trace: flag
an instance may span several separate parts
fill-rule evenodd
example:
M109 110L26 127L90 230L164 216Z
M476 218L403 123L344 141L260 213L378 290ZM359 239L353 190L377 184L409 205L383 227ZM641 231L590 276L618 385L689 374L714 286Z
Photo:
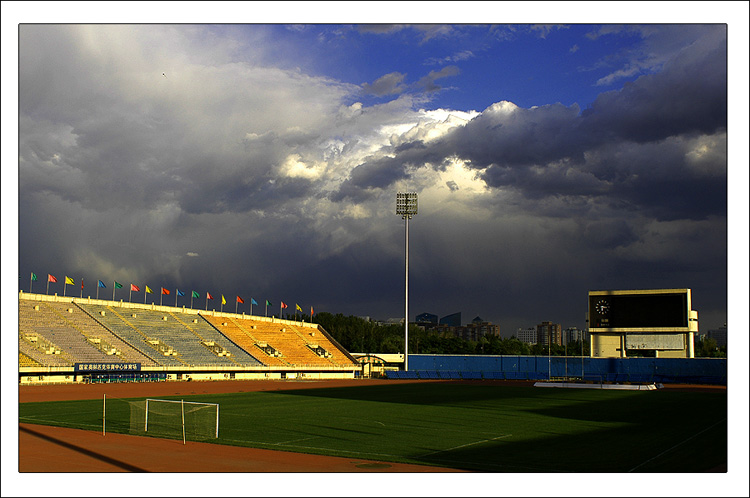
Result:
M266 306L273 306L273 304L268 300L266 300Z
M227 302L223 294L221 296L221 304L224 305L227 303Z
M74 285L75 283L73 279L73 278L66 276L65 279L65 285Z
M37 276L36 274L32 272L31 275L31 281L37 281Z
M161 294L166 295L170 295L170 290L167 289L162 287L161 290Z
M301 307L297 304L296 305L296 310L300 311L301 312L303 311Z
M48 282L58 283L57 282L57 278L50 274L48 274Z
M123 285L116 281L114 281L114 287L115 289L122 288L123 286Z
M101 288L106 288L106 286L100 279L98 282L98 287Z
M237 296L236 299L237 303L244 304L244 300L239 296Z
M252 297L251 299L251 304L254 305L258 305L258 304Z
M281 304L281 308L286 310L287 306L282 300Z
M140 291L139 287L131 283L130 289L131 293L133 291L138 292Z
M150 287L146 285L145 289L145 293L153 293L152 289L150 289Z
M200 294L198 292L194 291L192 291L191 297L194 298L199 298L200 296Z
M207 298L208 300L212 300L214 299L212 295L208 292L207 293Z
M180 297L185 295L184 294L184 293L178 289L176 291L176 295Z

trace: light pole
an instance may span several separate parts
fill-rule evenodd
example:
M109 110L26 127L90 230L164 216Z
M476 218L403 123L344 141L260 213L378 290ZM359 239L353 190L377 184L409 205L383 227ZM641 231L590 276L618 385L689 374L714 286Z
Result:
M409 268L408 264L409 260L409 220L413 216L417 214L417 192L412 192L404 193L398 192L396 200L396 214L401 215L405 222L405 342L404 369L408 372L408 286Z

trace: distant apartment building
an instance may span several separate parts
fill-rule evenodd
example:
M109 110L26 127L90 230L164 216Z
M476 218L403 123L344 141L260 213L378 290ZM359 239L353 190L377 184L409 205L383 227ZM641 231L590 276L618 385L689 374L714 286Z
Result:
M487 336L500 336L500 326L484 320L478 316L473 319L469 324L461 325L461 313L457 312L446 316L438 320L437 315L426 313L422 313L416 317L416 324L425 330L432 330L444 334L452 335L466 340L477 341L482 337Z
M445 325L455 327L461 327L461 312L457 312L440 318L439 323L441 325Z
M537 336L537 343L545 346L551 343L563 346L562 332L562 328L560 324L545 321L536 326Z
M716 329L709 330L706 335L716 341L718 347L727 347L727 327L725 323L724 326L720 327Z
M524 343L531 344L537 344L537 329L534 327L530 328L522 329L524 328L518 328L516 334L516 338L520 341Z
M456 335L466 340L477 341L482 337L487 336L500 336L500 326L488 322L477 316L467 325L460 327L456 327Z
M585 336L584 331L575 327L570 327L564 330L563 337L563 344L569 344L573 342L581 341L585 341Z
M438 317L437 315L425 312L420 314L416 316L416 324L438 324Z

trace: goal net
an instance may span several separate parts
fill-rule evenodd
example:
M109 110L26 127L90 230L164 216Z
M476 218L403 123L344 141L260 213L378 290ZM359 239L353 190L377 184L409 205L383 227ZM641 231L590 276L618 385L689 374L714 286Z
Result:
M103 431L168 438L198 440L218 439L219 421L219 404L176 400L152 399L131 400L116 398L112 398L105 396L103 412Z

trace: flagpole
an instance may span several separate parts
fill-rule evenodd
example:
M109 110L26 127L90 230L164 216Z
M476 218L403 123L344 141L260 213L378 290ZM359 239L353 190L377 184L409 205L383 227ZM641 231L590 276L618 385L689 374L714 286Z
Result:
M50 279L48 274L48 278L46 288L46 293L48 296L49 292L49 285Z
M132 302L132 283L130 288L129 295L129 302ZM145 304L145 299L144 302Z
M235 314L237 314L238 306L239 302L236 298Z
M193 294L191 290L191 309L193 309Z
M163 302L163 289L162 287L160 294L160 306L162 306Z
M147 293L148 288L149 287L145 286L144 291L144 304L146 304L146 302L148 291Z
M82 299L82 295L84 287L84 279L82 276L81 281L81 292L80 296Z
M32 287L33 277L34 273L32 271L30 278L30 291L28 292L32 293Z
M206 310L207 312L208 304L208 291L206 294Z
M113 281L113 293L112 300L114 301L115 296L116 282L117 281Z
M175 307L177 307L178 290L176 287L175 298Z
M99 289L99 285L97 283L97 288L96 299L98 300Z

